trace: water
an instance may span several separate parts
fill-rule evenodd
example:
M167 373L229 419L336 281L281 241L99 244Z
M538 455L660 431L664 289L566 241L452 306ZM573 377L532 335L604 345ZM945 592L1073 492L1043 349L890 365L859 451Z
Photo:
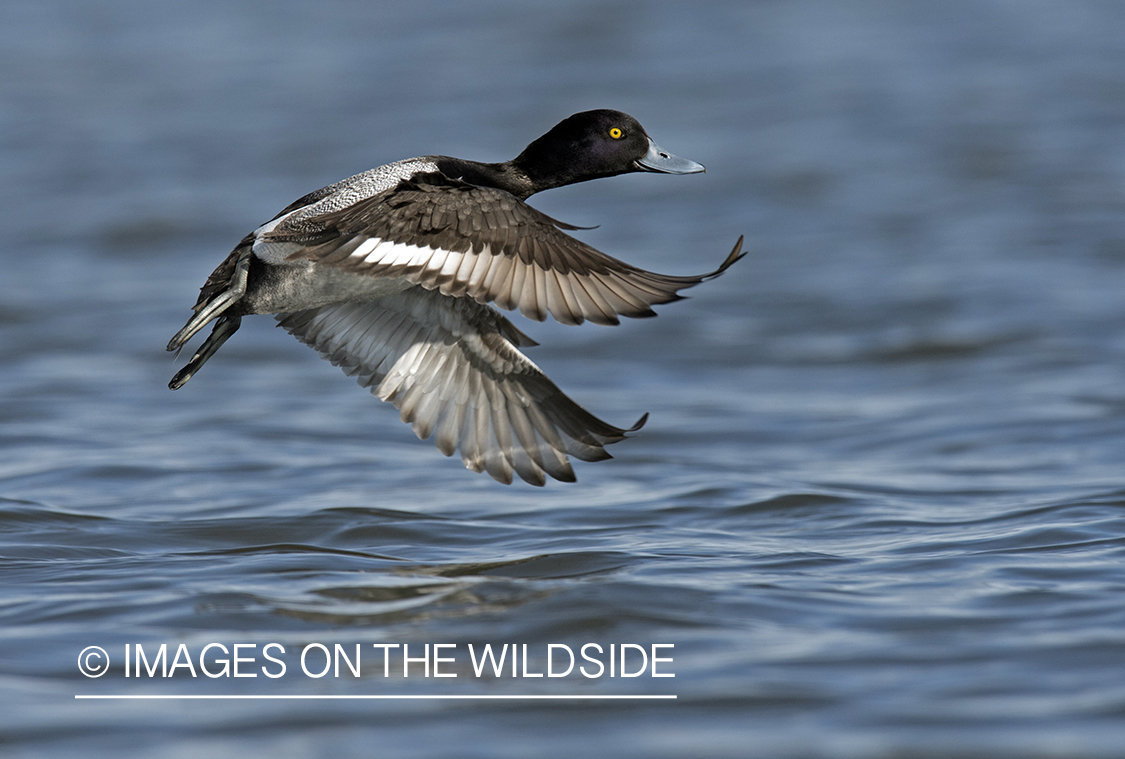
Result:
M0 742L5 756L1118 757L1125 753L1125 12L1115 3L8 3L0 23L0 171L6 241L0 282ZM613 449L615 461L577 466L579 483L504 487L447 460L398 421L389 409L261 317L243 328L183 391L165 389L178 364L163 352L200 284L242 234L312 188L399 157L434 152L501 161L570 112L611 106L634 114L666 149L709 166L697 177L623 176L536 196L534 205L575 225L601 225L579 236L613 255L670 274L714 268L740 233L752 255L656 318L611 328L516 323L543 344L530 355L573 397L613 424L652 414L647 428ZM475 676L467 646L528 644L528 673L544 672L548 644L636 645L671 659L635 678ZM207 644L238 645L253 677L125 676L125 646L184 648L194 667ZM677 696L675 700L75 700L75 696ZM392 648L390 678L374 644L457 645L439 650L454 678L403 676ZM309 644L361 646L362 672L309 677L299 660ZM104 677L88 679L77 670L86 646L102 646L113 663ZM325 663L314 645L306 660L315 675Z

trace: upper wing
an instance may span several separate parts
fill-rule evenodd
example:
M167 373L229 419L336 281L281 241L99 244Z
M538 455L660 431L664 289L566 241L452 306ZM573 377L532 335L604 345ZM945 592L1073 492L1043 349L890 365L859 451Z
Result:
M543 485L547 475L566 482L576 479L566 454L591 462L611 457L603 448L643 425L644 417L632 430L619 429L598 419L570 399L516 348L527 339L496 311L470 300L449 298L435 291L414 287L404 292L367 302L352 302L278 316L280 325L369 388L379 399L392 402L422 440L433 434L438 448L448 457L458 448L468 469L487 472L500 482L511 483L513 471L530 484Z
M504 190L473 185L435 173L416 175L392 188L340 210L287 226L284 222L259 238L258 243L285 246L290 260L306 259L356 273L407 278L412 283L452 296L469 295L480 303L494 302L503 309L518 309L527 317L542 321L548 312L561 323L578 324L587 319L602 324L618 324L618 316L640 317L655 315L650 306L679 299L678 292L722 273L740 257L742 237L719 269L699 276L671 276L648 272L608 256L566 234L562 229L576 229L537 211Z

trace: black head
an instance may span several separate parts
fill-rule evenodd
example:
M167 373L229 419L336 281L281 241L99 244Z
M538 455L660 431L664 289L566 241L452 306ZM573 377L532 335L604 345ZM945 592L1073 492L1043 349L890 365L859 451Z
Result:
M576 114L565 119L544 135L530 144L511 164L528 176L537 191L602 177L640 171L680 174L703 172L703 165L674 156L658 147L634 118L621 112L610 110L595 110Z

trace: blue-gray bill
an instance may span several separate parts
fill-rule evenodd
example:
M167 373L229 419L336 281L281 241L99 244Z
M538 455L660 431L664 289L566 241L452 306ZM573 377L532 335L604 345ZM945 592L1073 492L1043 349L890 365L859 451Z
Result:
M701 164L674 155L660 148L655 142L650 139L647 153L635 162L638 170L670 174L689 174L705 172L705 167Z

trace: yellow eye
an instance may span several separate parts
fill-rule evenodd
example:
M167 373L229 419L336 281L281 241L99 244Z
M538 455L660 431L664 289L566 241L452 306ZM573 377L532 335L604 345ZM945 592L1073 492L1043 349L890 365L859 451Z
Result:
M617 127L612 127L609 131L609 136L613 139L617 140L622 138L623 134L622 130Z

